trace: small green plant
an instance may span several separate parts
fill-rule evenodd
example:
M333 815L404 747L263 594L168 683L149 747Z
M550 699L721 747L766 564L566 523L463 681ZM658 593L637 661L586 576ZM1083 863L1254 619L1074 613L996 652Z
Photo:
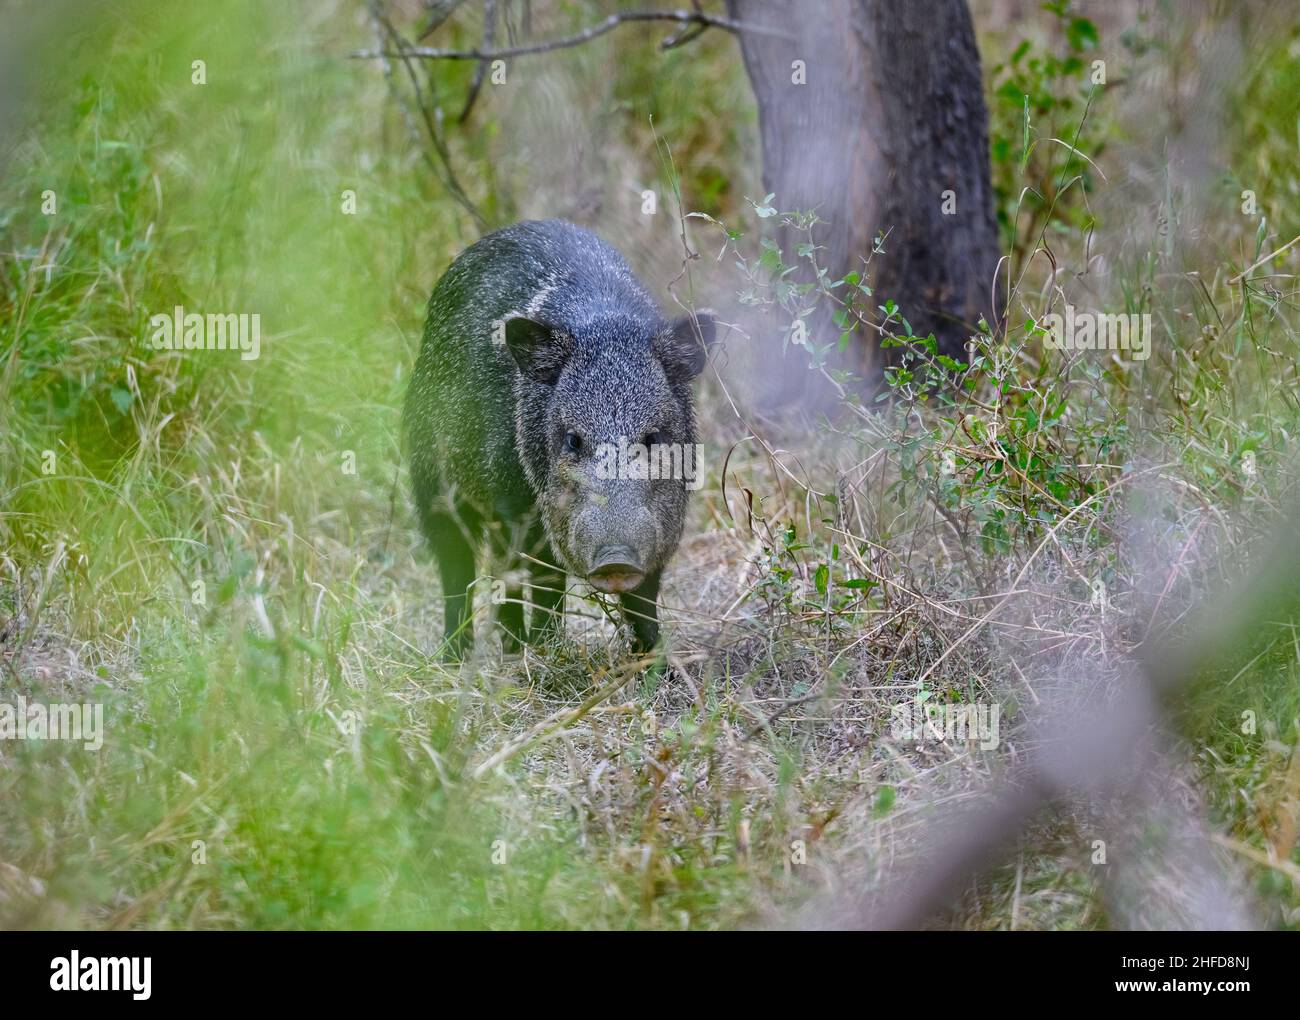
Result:
M1056 0L1042 6L1054 17L1055 39L1051 42L1021 41L1006 60L991 68L990 125L990 150L997 216L1004 245L1012 253L1014 266L1019 267L1045 233L1088 231L1094 222L1086 197L1095 187L1096 164L1109 134L1102 100L1108 79L1119 72L1098 57L1099 32L1092 20L1073 12L1070 0Z

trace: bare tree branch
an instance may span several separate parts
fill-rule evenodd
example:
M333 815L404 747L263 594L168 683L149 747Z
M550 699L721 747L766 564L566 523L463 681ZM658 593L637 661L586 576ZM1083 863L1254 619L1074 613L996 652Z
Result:
M748 33L786 38L787 33L771 28L744 23L722 16L711 15L700 11L673 10L669 11L638 11L617 13L573 35L557 39L498 50L486 49L460 50L417 46L405 48L400 54L371 50L358 51L350 55L356 59L375 59L398 56L431 59L489 61L545 53L581 45L608 33L624 23L663 21L701 27L700 31L709 28L718 28L735 34ZM688 40L680 31L661 44L663 48L679 45ZM698 32L688 37L693 39Z

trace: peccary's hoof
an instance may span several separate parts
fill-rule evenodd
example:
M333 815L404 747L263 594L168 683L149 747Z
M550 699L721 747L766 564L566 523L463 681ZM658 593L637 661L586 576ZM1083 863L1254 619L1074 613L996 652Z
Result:
M630 621L630 644L632 652L639 656L644 656L663 651L660 639L660 629L657 622L639 618L635 618ZM649 607L653 612L653 603L649 603Z

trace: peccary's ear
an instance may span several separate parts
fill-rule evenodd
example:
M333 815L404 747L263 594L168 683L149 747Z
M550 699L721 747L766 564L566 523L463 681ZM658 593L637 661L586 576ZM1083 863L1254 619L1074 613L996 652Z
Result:
M542 323L523 317L512 317L505 322L505 340L509 350L522 374L535 381L549 385L556 383L571 352L570 340L566 335Z
M656 337L651 347L673 382L683 382L691 380L701 372L707 360L708 349L715 342L716 320L712 312L703 309L693 315L688 314L674 321L667 332Z

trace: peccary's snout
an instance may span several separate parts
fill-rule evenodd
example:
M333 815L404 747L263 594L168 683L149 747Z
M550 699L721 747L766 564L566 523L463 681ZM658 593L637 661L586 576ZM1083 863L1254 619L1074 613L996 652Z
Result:
M592 568L588 575L589 582L598 590L609 593L620 593L634 590L644 579L644 568L637 553L630 546L620 545L606 545L597 551Z
M660 531L649 508L641 499L632 498L624 482L623 490L599 494L578 512L573 522L573 551L583 574L595 589L612 594L629 592L638 587L652 568L656 567ZM639 490L643 486L630 486Z

